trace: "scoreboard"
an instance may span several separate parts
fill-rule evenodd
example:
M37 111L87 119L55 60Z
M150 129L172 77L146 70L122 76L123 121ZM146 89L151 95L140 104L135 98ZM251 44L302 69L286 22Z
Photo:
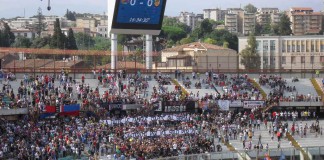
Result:
M110 32L118 34L149 34L156 35L160 32L164 15L166 3L166 0L110 0L108 4L110 9L114 9L113 12L111 10L107 11L114 14L110 14L107 16L112 18L107 22L111 23L110 26Z

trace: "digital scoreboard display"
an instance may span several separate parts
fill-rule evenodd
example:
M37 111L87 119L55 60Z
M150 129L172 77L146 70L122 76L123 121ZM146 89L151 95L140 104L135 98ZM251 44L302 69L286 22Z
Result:
M162 23L166 4L166 0L117 0L116 3L114 12L114 16L112 26L113 29L136 29L157 30L161 30Z

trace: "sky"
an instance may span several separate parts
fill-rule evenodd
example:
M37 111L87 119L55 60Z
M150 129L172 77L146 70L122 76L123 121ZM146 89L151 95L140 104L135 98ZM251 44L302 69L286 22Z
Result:
M24 16L24 12L27 18L28 17L36 15L38 8L41 7L44 15L54 15L63 16L67 9L81 13L93 13L102 14L107 11L107 0L51 0L51 4L52 10L47 12L47 6L48 0L0 0L0 18L12 18L18 16ZM264 7L277 7L281 10L287 10L291 7L312 7L315 11L319 11L324 9L324 0L168 0L165 15L172 16L177 16L181 11L185 11L197 13L203 13L203 9L212 8L220 8L224 9L229 8L236 8L242 6L242 7L249 3L254 5L259 8Z

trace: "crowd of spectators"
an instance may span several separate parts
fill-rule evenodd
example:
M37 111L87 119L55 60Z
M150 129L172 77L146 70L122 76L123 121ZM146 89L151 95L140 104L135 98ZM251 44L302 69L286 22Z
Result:
M278 141L284 136L289 126L281 121L291 118L295 119L299 117L295 112L263 113L259 107L248 111L240 112L220 111L216 104L211 102L219 100L261 100L260 90L254 87L248 75L226 75L207 72L205 78L193 72L192 79L197 79L202 86L207 85L215 88L227 86L227 90L222 93L200 97L198 91L196 94L184 92L181 87L176 85L174 89L170 90L165 86L171 84L172 80L170 75L158 73L153 77L143 75L139 72L135 74L127 74L123 70L116 75L109 72L101 72L93 77L98 80L98 85L92 88L86 81L83 75L80 82L73 79L63 71L58 75L39 75L34 78L24 75L16 95L11 87L9 82L5 82L2 89L2 97L8 97L10 102L2 103L2 107L17 108L28 107L31 114L24 116L18 121L8 121L4 119L0 119L0 159L4 158L33 159L40 160L71 156L78 158L85 155L94 158L100 156L112 155L116 159L146 159L212 152L222 152L222 144L240 138L244 149L267 148L268 145L261 142L257 144L252 144L255 130L260 128L263 121L268 128L267 121L271 121L269 134L277 135ZM214 105L209 105L200 112L184 113L155 113L156 108L153 104L160 101L175 101L179 102L194 101L205 102ZM85 111L93 111L97 116L91 117L84 115L77 117L57 117L53 119L41 119L37 116L44 112L47 105L60 107L64 105L81 103L81 109ZM135 111L124 114L113 114L107 105L115 103L126 104L141 104L142 106ZM279 78L259 78L262 85L278 86L282 89L287 88ZM184 77L176 71L176 76L184 80L191 81L189 77ZM149 80L157 81L158 86L149 86ZM104 88L101 94L99 88ZM152 93L148 93L152 88Z

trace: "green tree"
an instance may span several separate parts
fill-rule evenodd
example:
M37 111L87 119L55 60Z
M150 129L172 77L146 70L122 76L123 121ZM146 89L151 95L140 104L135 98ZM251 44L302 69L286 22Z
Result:
M229 46L229 43L225 41L223 43L223 47L226 48L230 47Z
M173 40L171 41L177 42L186 37L187 35L186 33L182 28L173 26L163 26L162 29L160 36L164 38L168 41Z
M291 35L292 33L291 26L291 22L289 18L286 14L282 14L280 18L280 21L278 25L278 35L284 36L285 35Z
M217 44L217 41L211 38L206 38L204 41L204 43L213 44Z
M238 38L236 34L230 33L228 30L222 29L218 30L215 30L209 34L204 37L209 38L216 40L216 45L223 46L224 42L228 42L229 43L228 47L231 49L238 51Z
M47 48L44 46L49 46L51 39L51 37L47 37L49 36L45 37L41 37L43 38L39 37L35 38L32 42L31 46L29 47L34 48L45 48L43 47Z
M78 49L76 43L75 36L74 38L74 33L72 29L73 28L69 28L68 35L66 41L66 48L72 50L76 50Z
M80 32L75 34L74 34L77 46L78 49L81 50L89 50L94 47L95 42L93 38L88 34Z
M108 40L102 37L95 37L94 40L95 41L94 44L93 48L91 49L96 50L101 50L105 51L110 50L111 46L111 41Z
M64 49L66 45L65 43L66 41L66 37L62 32L62 31L60 27L60 22L58 18L57 18L54 25L54 33L52 37L51 38L50 47L53 48Z
M72 21L76 21L76 15L75 17L76 13L74 12L72 12L67 9L65 16L67 19Z
M245 7L244 5L244 10L248 13L256 13L257 12L257 8L252 4L251 3L247 4Z
M14 43L12 45L13 47L20 48L28 48L30 47L32 43L29 38L24 37L22 36L18 36L20 37L16 37L16 39Z
M36 16L37 20L37 22L36 22L34 27L36 32L39 38L41 36L41 32L45 29L45 23L43 23L43 21L44 17L42 13L42 9L40 8L39 8Z
M4 23L4 28L0 33L1 33L0 36L0 47L10 47L13 42L14 44L15 38L15 37L13 33L12 34L11 29L7 23Z
M190 43L194 42L194 39L190 37L186 37L188 38L184 38L180 40L180 44L183 44L181 45Z
M256 48L257 47L256 40L255 36L252 34L250 34L248 40L248 44L245 49L242 50L240 54L241 56L241 61L240 63L245 66L245 69L260 69L261 63L261 59L259 54L257 53Z
M203 33L201 34L204 35L204 36L212 32L213 30L213 24L209 21L211 20L205 19L201 22L200 27L201 30L199 30Z

